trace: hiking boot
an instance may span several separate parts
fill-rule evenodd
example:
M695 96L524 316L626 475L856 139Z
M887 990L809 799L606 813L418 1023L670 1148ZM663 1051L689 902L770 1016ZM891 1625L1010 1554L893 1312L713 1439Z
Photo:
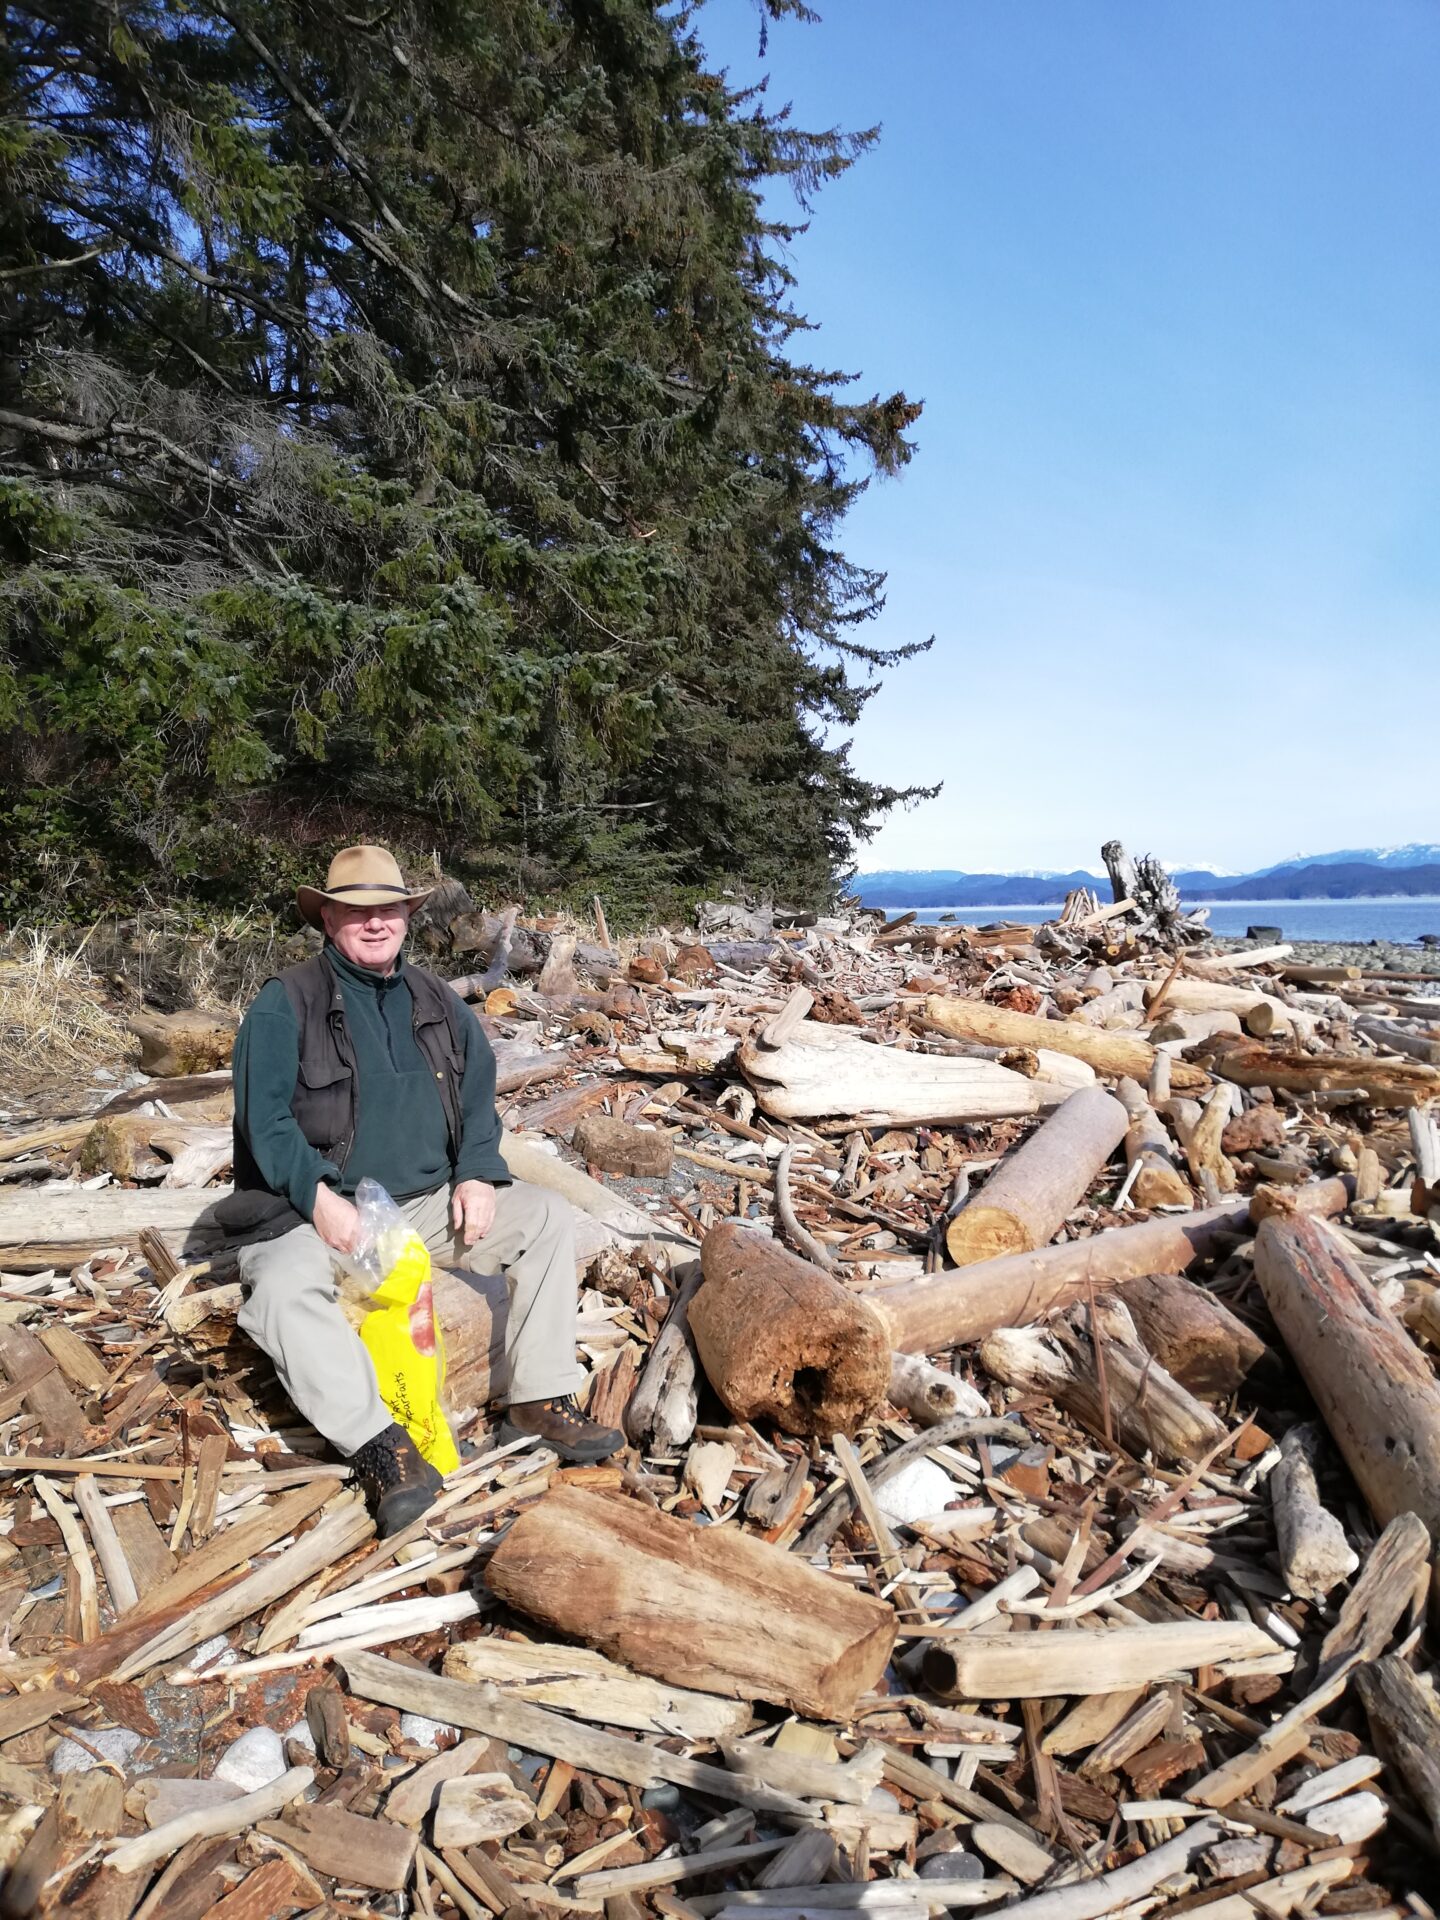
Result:
M594 1463L607 1459L626 1445L623 1433L591 1421L580 1413L571 1394L566 1396L511 1405L507 1410L500 1437L502 1445L524 1437L536 1438L554 1450L565 1461L573 1463Z
M424 1460L406 1430L394 1422L351 1455L351 1481L362 1489L381 1538L395 1534L421 1517L433 1504L442 1482L440 1474Z

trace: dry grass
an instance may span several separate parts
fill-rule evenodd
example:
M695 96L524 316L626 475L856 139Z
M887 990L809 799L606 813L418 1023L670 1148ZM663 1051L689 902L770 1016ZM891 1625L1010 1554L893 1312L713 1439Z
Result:
M75 947L66 947L44 928L15 933L0 960L0 1088L15 1075L31 1075L112 1065L129 1059L137 1046L103 978L95 972L87 955L89 934Z

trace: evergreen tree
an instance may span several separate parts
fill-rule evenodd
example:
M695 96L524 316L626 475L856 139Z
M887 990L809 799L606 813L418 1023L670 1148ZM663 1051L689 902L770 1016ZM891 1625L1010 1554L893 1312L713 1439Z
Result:
M0 829L10 845L10 907L123 901L147 890L224 900L282 887L336 837L388 837L526 885L602 885L637 907L667 888L742 883L818 903L864 832L904 795L858 778L838 740L891 660L856 637L881 604L882 578L850 563L835 543L844 513L870 475L904 465L917 408L903 397L853 399L848 378L805 363L782 246L792 230L765 221L761 192L788 179L803 205L874 137L804 134L707 70L691 16L646 0L415 0L352 14L337 0L52 0L10 7L0 61L0 569Z

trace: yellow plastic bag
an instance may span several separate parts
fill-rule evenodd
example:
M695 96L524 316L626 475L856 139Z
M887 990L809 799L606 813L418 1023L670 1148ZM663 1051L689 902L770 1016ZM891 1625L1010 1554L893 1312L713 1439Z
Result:
M355 1261L366 1281L370 1309L359 1323L360 1337L372 1359L381 1397L397 1422L407 1430L423 1458L443 1475L459 1466L459 1456L444 1410L445 1352L443 1339L434 1308L430 1257L425 1246L383 1187L368 1179L361 1182L355 1199L362 1221L362 1237Z

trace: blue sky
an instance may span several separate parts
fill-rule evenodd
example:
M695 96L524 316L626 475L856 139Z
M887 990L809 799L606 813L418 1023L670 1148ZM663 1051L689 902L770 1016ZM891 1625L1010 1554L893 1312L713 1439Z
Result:
M1433 0L816 0L822 24L772 23L763 60L755 0L707 0L697 26L712 61L742 85L768 75L770 105L791 101L801 126L884 127L879 147L823 193L792 256L800 308L821 325L809 357L862 375L861 389L923 398L919 455L899 481L875 483L845 525L846 552L889 573L888 609L868 636L887 645L935 633L933 653L888 675L855 736L856 766L877 780L946 782L941 798L894 817L860 853L862 867L1061 868L1094 863L1107 836L1178 862L1247 870L1300 851L1440 838L1440 10Z

